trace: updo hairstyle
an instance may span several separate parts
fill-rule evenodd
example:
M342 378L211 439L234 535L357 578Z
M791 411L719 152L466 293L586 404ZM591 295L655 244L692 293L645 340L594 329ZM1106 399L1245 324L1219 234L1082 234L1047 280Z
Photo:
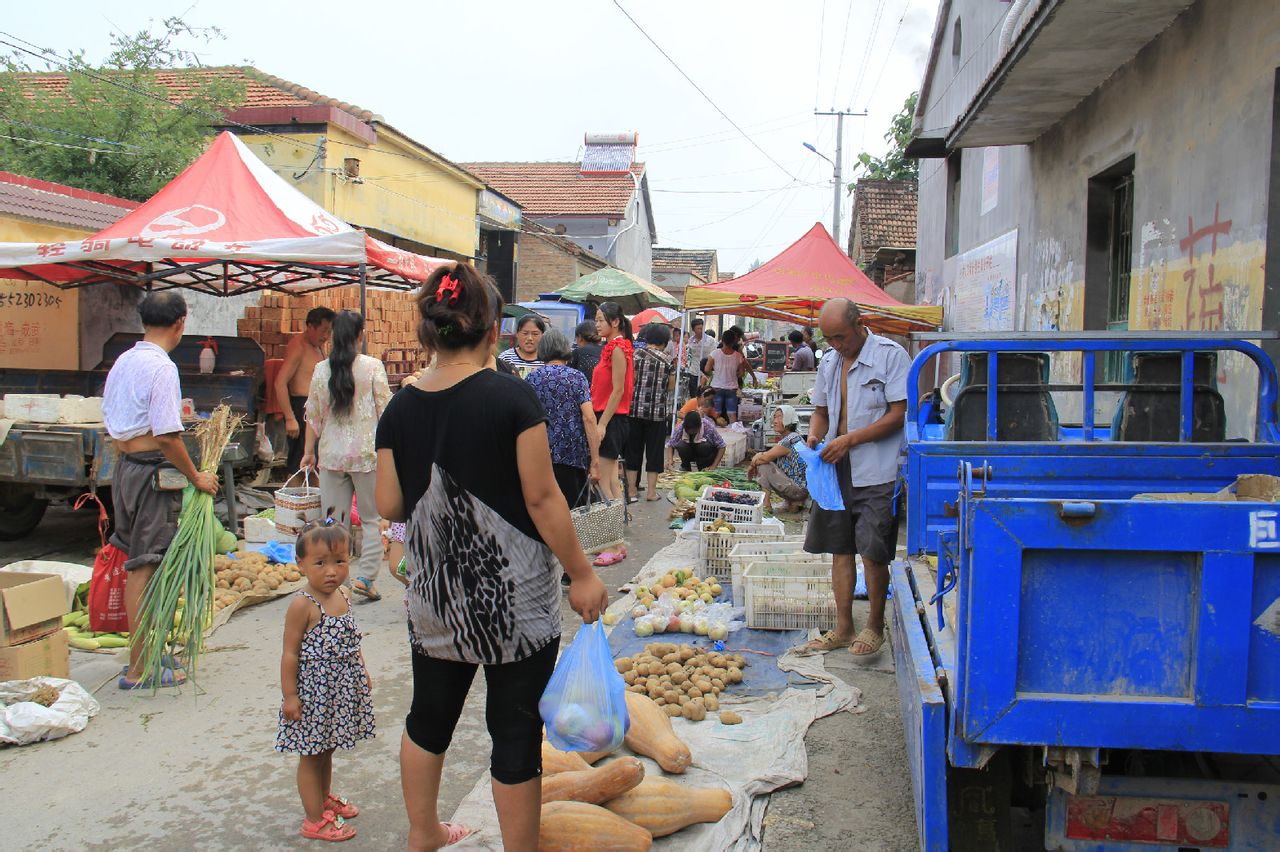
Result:
M472 348L484 340L494 327L502 308L501 296L493 285L470 265L460 263L439 268L427 279L417 296L419 314L418 337L421 344L430 351L440 350L453 351Z

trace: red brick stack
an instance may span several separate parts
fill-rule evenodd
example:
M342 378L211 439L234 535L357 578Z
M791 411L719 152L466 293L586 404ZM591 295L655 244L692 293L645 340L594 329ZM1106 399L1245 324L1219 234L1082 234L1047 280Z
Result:
M347 309L360 311L359 289L355 287L343 287L312 294L296 296L274 293L262 294L258 305L246 307L245 316L236 321L239 336L255 340L263 348L267 359L282 358L290 336L303 330L307 313L314 307L325 306L337 311ZM368 354L379 358L389 349L419 349L416 331L418 316L413 292L370 290L367 294L367 312L365 330Z

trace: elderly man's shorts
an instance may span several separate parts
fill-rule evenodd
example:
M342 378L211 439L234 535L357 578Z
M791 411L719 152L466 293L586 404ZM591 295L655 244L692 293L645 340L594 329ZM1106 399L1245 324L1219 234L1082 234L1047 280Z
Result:
M896 549L897 525L894 500L895 482L866 486L852 486L849 460L847 455L837 465L837 475L841 483L845 506L844 511L827 511L813 503L803 549L810 553L827 553L839 555L860 554L864 559L884 565L891 561Z

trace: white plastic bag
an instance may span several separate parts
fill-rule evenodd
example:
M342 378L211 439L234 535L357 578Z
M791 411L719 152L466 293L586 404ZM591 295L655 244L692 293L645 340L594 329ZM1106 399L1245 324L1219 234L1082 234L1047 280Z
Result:
M100 709L97 701L75 681L48 677L38 677L25 680L0 682L0 744L23 745L60 738L83 730ZM29 700L43 684L60 689L60 696L51 707L46 707Z

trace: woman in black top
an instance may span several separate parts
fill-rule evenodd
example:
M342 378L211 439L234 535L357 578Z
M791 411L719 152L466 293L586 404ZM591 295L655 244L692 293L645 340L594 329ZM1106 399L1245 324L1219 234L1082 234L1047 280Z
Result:
M575 332L575 347L569 358L568 365L581 371L590 384L594 369L599 360L603 346L598 335L595 322L590 319L577 325Z
M487 368L498 332L493 302L497 294L473 268L461 264L436 270L418 295L420 341L437 353L431 368L390 402L377 428L377 505L385 518L408 523L405 545L414 693L401 744L402 781L410 823L409 848L435 848L465 837L467 828L439 822L437 801L444 758L477 667L484 665L487 685L486 721L493 744L491 763L494 793L505 849L534 849L537 843L541 795L541 723L537 705L555 664L561 633L559 565L570 575L569 604L589 623L608 605L606 588L594 574L575 536L566 503L553 474L543 407L527 383Z

